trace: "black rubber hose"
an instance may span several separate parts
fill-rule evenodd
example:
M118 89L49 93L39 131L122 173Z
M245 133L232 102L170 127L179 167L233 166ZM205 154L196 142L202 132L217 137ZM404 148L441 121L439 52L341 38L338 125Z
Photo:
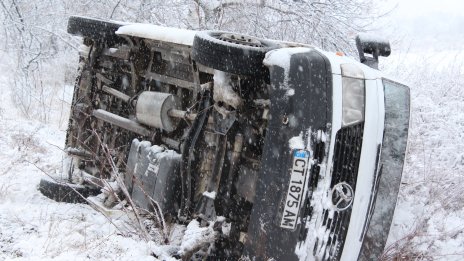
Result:
M206 125L207 124L210 111L211 99L211 92L207 90L202 93L200 105L198 109L198 113L188 133L186 140L182 147L181 176L181 180L182 194L179 218L182 222L188 220L192 212L193 193L192 192L192 175L194 167L196 144Z

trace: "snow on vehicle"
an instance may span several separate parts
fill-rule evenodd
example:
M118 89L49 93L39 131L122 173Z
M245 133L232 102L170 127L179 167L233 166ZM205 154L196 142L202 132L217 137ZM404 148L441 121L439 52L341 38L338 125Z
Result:
M347 57L324 51L308 45L269 40L234 33L210 31L199 32L142 24L129 24L75 16L69 19L68 32L83 37L78 77L75 88L66 145L69 162L66 183L43 179L39 189L46 195L56 200L70 201L68 183L84 191L95 190L102 180L121 182L114 189L137 206L163 217L163 222L188 225L186 235L191 227L204 228L203 239L183 244L171 255L182 259L281 260L373 260L381 254L387 239L399 189L409 126L409 88L388 78L376 69ZM373 67L377 67L378 57L390 55L389 43L361 35L357 40L361 61ZM117 201L107 193L104 204L110 208Z

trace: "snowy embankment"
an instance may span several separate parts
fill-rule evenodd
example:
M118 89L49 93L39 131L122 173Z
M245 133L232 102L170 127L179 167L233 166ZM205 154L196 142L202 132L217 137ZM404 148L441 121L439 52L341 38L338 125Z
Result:
M144 243L118 235L118 230L103 216L86 205L58 203L46 198L37 191L36 187L41 178L45 176L44 172L51 174L59 173L61 165L61 148L64 142L64 131L55 128L31 121L7 118L4 114L1 120L0 130L4 135L0 136L0 260L11 259L51 259L64 260L83 259L87 258L91 260L100 259L112 260L116 258L127 259L141 259L145 257L149 260L149 252Z
M46 124L39 122L33 117L26 119L12 100L17 90L11 88L14 72L5 64L0 64L2 74L0 78L1 101L0 106L0 172L0 260L152 260L156 259L150 255L153 249L152 243L147 243L135 236L122 236L120 227L127 227L123 220L115 220L111 222L101 214L87 205L79 204L58 203L43 196L37 189L40 179L48 175L57 175L61 173L62 150L65 138L66 120L59 120L59 115L66 119L73 88L68 87L55 93L47 110L51 114L50 123ZM42 110L45 108L38 107L33 110Z

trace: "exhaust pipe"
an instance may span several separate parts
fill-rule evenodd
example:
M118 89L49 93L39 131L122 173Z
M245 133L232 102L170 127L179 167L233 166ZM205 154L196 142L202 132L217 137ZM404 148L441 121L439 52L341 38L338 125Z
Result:
M92 115L98 119L130 131L131 131L140 135L149 137L154 135L155 133L137 122L120 116L101 109L98 109L93 111Z

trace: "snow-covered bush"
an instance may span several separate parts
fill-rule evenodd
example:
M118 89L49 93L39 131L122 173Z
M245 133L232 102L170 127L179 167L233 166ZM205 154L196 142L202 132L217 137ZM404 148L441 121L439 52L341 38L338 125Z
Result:
M408 149L399 201L390 239L390 247L386 250L384 260L453 260L462 258L464 237L464 177L464 88L464 65L463 54L435 53L433 55L418 57L414 55L408 55L403 58L397 67L390 66L387 70L409 84L411 88L411 124Z

